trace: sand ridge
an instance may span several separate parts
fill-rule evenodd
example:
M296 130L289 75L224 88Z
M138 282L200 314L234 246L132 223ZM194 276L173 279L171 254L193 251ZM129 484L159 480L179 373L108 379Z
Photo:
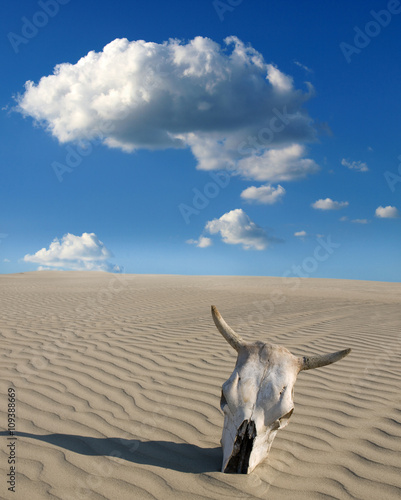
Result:
M0 377L0 497L23 499L209 499L272 498L313 499L326 498L395 499L401 496L401 332L401 284L337 280L248 277L125 275L91 272L40 272L0 276L0 338L1 352ZM220 474L221 457L220 441L223 419L219 407L221 384L228 378L235 364L235 353L217 331L210 316L210 305L215 303L228 323L246 340L262 340L281 344L297 355L331 352L351 347L352 355L331 366L301 373L295 386L295 411L287 428L277 434L268 460L247 477ZM15 387L17 419L16 466L16 494L7 492L7 388Z

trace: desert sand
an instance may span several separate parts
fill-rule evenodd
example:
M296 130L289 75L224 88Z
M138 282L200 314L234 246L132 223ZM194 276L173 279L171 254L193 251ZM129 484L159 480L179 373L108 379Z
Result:
M344 499L397 499L401 498L401 284L360 281L255 277L207 277L140 275L116 275L107 273L43 271L0 276L0 332L1 352L0 375L0 498L5 499L144 499ZM351 347L351 354L334 365L300 373L295 388L295 410L288 426L278 433L267 461L249 475L231 475L220 473L222 455L220 445L223 417L219 408L221 387L234 368L236 354L215 328L210 313L211 303L216 305L227 322L246 340L261 340L284 345L295 355L321 354ZM7 407L8 389L15 388L16 438L13 451L16 461L15 493L8 491L10 444Z

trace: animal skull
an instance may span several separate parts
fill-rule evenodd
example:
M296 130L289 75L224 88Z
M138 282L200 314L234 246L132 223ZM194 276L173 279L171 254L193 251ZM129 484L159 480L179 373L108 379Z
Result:
M261 342L247 343L227 325L215 306L212 306L212 315L217 328L230 345L238 352L237 362L233 372L229 378L223 385L220 405L224 415L224 425L221 442L223 450L222 472L248 474L267 457L274 439L278 430L284 428L288 423L294 409L294 385L299 371L325 366L344 358L352 349L348 349L327 355L307 357L296 357L282 346Z

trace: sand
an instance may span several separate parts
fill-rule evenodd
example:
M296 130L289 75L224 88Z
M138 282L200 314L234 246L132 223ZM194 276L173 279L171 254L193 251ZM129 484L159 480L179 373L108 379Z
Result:
M6 499L175 499L349 499L399 499L401 495L401 284L340 280L239 277L213 277L118 275L104 273L44 271L0 276L1 317L0 322L0 497ZM219 408L221 385L232 372L237 355L216 330L210 314L210 304L216 304L226 321L247 340L262 340L281 344L297 355L331 352L350 347L353 353L336 364L299 374L295 389L295 410L288 427L278 433L268 459L250 475L230 475L219 473L222 457L220 442L223 418ZM15 388L17 440L9 436L7 402L8 388ZM15 493L7 491L10 468L8 461L12 449L16 459Z

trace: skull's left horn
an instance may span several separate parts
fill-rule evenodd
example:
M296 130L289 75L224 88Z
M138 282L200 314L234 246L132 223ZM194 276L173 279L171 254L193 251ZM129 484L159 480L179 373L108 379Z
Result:
M300 371L312 369L325 366L333 363L343 358L351 352L351 349L347 349L333 353L324 355L320 355L307 357L308 356L297 358L299 359Z
M219 331L231 346L238 352L244 343L243 339L226 323L215 306L212 304L211 309L213 319L216 326Z

